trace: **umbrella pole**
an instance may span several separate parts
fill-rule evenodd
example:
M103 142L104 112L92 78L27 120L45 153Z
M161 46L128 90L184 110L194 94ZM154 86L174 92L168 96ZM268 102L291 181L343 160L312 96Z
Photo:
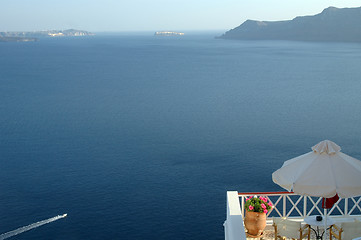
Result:
M327 208L325 208L324 211L325 220L324 233L326 233L327 229Z

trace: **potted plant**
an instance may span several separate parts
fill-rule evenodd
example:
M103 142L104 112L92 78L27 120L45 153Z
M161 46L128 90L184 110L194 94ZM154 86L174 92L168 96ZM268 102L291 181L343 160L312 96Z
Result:
M266 225L266 215L272 208L273 207L271 203L267 198L263 197L261 197L254 196L246 199L245 207L246 211L246 215L244 221L245 226L247 230L247 234L251 237L260 237L263 233L263 231Z

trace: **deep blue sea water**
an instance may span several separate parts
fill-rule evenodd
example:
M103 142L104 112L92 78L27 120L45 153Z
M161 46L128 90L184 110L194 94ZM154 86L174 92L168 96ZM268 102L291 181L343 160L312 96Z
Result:
M73 38L45 39L31 43L0 43L0 233L67 212L69 217L16 236L16 239L173 239L223 239L223 224L226 213L226 191L273 191L282 190L272 182L271 175L284 161L309 151L312 146L327 138L340 145L345 153L361 160L361 43L322 43L275 41L230 41L217 39L211 34L192 34L179 38L124 34L120 35L100 35L88 38Z

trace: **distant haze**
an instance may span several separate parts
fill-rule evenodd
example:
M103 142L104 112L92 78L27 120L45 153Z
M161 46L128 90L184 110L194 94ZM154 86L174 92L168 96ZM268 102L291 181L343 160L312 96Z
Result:
M278 20L288 20L298 16L313 15L330 6L342 8L347 7L360 7L361 3L357 1L321 0L295 0L291 1L277 0L249 0L245 1L237 0L200 0L196 1L186 0L99 0L64 0L60 1L48 0L1 0L0 5L1 12L0 19L0 31L24 31L74 28L91 31L153 31L170 30L174 31L197 30L223 30L238 25L248 19L273 21Z

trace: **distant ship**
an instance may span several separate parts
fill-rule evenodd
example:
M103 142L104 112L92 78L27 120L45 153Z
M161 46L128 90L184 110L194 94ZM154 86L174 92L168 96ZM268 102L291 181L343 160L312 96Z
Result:
M155 32L155 34L153 35L160 36L181 36L185 34L181 32L165 31L158 31L160 32Z

